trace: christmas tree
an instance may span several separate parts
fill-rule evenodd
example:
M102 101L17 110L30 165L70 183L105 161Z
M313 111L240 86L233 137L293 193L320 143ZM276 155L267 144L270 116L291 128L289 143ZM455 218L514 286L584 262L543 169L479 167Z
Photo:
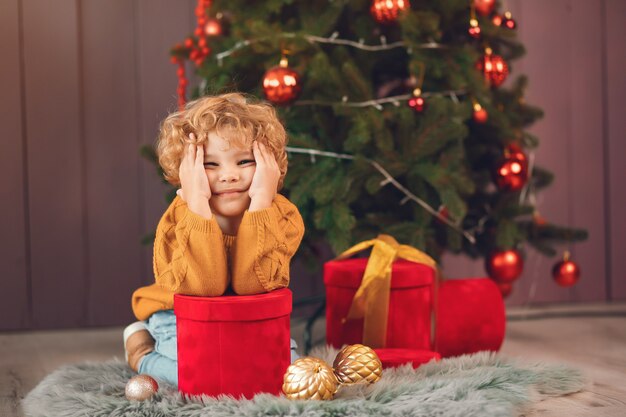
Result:
M357 242L384 232L437 258L446 250L475 257L487 256L490 274L505 281L515 279L522 269L518 251L525 242L548 256L556 254L555 243L585 239L585 231L556 226L541 217L534 206L534 194L551 183L551 174L533 163L532 152L539 140L525 130L543 114L523 99L528 80L522 75L503 86L513 61L524 55L524 48L516 38L516 23L508 12L501 16L495 0L373 0L313 0L309 1L275 0L261 2L199 0L196 12L198 27L184 42L172 48L172 61L178 65L180 105L186 101L185 62L190 62L201 81L190 97L237 90L275 102L290 137L290 163L284 191L299 208L306 222L306 243L323 237L337 253Z

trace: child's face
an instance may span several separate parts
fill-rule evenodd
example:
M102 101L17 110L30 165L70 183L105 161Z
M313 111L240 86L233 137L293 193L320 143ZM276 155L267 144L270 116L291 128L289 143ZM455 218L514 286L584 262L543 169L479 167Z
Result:
M208 142L204 147L205 154L204 161L204 166L211 191L211 196L209 203L213 214L217 216L231 217L240 215L249 208L251 200L248 191L256 169L256 165L253 153L251 149L238 148L214 132L208 134Z

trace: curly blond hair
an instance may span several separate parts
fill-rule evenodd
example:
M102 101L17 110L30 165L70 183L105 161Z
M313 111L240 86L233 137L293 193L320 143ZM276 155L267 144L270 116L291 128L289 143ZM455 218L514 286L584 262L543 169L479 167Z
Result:
M268 103L257 100L240 93L228 93L222 95L202 97L186 104L183 110L172 113L162 122L157 145L157 154L166 180L173 185L180 186L179 169L186 143L207 144L209 132L214 132L236 147L250 149L255 140L266 145L276 158L281 174L277 190L281 189L288 165L286 151L287 136L284 128L278 119L275 109ZM192 141L188 136L194 132L196 140Z

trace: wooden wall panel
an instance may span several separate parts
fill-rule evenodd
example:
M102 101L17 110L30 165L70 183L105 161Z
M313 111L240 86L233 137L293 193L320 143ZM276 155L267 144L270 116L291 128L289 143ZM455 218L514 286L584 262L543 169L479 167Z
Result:
M551 268L558 259L546 257L529 249L524 273L515 287L515 292L510 298L510 304L553 302L575 302L600 300L604 297L606 289L605 271L602 252L604 248L604 228L601 215L604 206L601 137L597 134L602 125L601 77L597 77L600 63L600 34L602 30L598 6L571 0L546 2L530 1L518 2L523 24L519 28L520 37L529 51L520 69L530 77L527 100L545 110L545 118L529 129L540 138L540 146L535 154L537 164L554 172L555 181L548 189L537 195L540 213L549 220L562 225L588 228L590 240L570 247L574 258L583 269L583 278L578 285L569 289L563 289L555 284L551 277ZM560 245L560 252L570 246Z
M171 63L169 57L169 50L176 43L181 42L193 31L195 2L191 0L173 2L166 0L136 0L137 14L136 18L139 101L139 114L140 118L138 147L143 144L153 145L156 141L160 122L168 113L177 109L176 89L177 85L176 66ZM143 159L140 163L141 171L141 188L139 197L142 205L142 220L141 229L143 234L153 233L161 216L167 207L165 196L166 189L158 176L154 165ZM143 268L141 272L140 283L147 284L154 282L152 266L152 245L143 248ZM188 67L188 73L193 70Z
M22 124L23 119L22 108L23 103L21 95L22 75L21 70L19 0L0 1L0 51L2 51L2 62L0 66L0 89L4 98L0 101L0 124L3 130L0 140L0 164L4 172L0 177L0 201L3 207L0 216L0 264L4 267L0 279L0 330L24 328L29 326L29 301L30 291L27 267L28 258L27 251L25 207L26 207L25 194L27 189L24 174L24 153L25 139Z
M28 156L28 180L31 256L33 326L39 328L78 326L87 324L86 317L87 305L85 273L86 249L84 217L85 213L83 194L85 184L84 163L82 159L80 86L77 2L72 0L47 1L43 0L23 1L24 66Z
M581 281L571 289L561 290L566 295L563 300L589 302L606 300L608 283L606 264L606 252L605 207L607 203L604 190L605 171L603 125L605 106L603 99L603 63L602 48L604 26L600 1L591 8L586 0L576 0L572 2L571 19L568 27L564 28L568 34L570 47L568 60L571 74L570 84L568 88L569 101L571 108L571 134L566 154L569 162L569 170L567 174L570 182L569 186L571 219L570 225L587 229L589 233L588 241L571 246L572 257L579 263L582 272Z
M570 88L572 75L571 71L570 50L573 46L568 41L571 18L569 11L571 0L558 0L540 4L535 0L521 2L521 22L518 32L527 49L527 54L522 62L514 68L529 76L529 86L526 97L528 102L542 108L545 113L544 118L536 122L529 130L540 138L540 145L535 154L536 165L549 169L555 176L555 181L549 188L537 194L537 201L540 213L547 219L561 225L570 225L572 221L569 205L571 198L569 191L570 179L569 152L572 120ZM553 284L550 274L550 267L554 261L528 248L524 272L515 285L514 292L510 298L511 304L521 304L527 302L543 302L562 299L564 294Z
M140 213L139 155L137 148L138 140L136 47L135 42L135 3L124 0L112 0L107 2L93 1L81 2L81 52L83 76L83 99L85 159L88 254L88 285L89 325L113 325L131 321L130 302L128 294L138 286L141 270L140 219L144 213Z
M604 10L606 26L604 55L606 84L604 85L606 97L606 107L605 116L607 145L606 149L607 155L607 190L609 205L609 209L606 214L607 230L610 239L606 241L609 246L609 269L611 281L611 292L610 296L612 300L626 300L626 258L624 254L626 247L626 218L624 214L626 207L626 118L623 113L626 108L626 55L623 48L626 43L626 2L622 0L604 0L606 5Z

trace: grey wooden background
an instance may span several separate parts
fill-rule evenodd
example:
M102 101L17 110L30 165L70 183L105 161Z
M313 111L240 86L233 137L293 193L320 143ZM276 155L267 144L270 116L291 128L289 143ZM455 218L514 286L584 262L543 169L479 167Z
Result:
M139 245L141 236L153 230L166 205L154 167L139 156L140 145L154 142L159 121L177 105L175 67L168 61L168 48L192 31L194 0L0 0L0 127L0 266L0 330L120 325L132 320L129 301L132 290L151 281L151 248ZM509 302L515 304L542 302L584 302L626 299L626 257L620 255L625 246L626 222L621 213L626 204L623 180L626 176L625 158L626 58L624 53L626 0L583 1L579 0L519 0L506 2L520 24L519 33L529 52L526 58L513 67L513 71L530 75L527 100L544 108L547 117L532 129L542 141L536 160L556 173L557 179L550 191L539 196L540 211L546 218L589 229L590 241L572 247L574 258L582 266L583 276L579 285L569 290L560 289L550 279L549 270L554 261L529 252L525 272ZM451 256L445 260L445 273L450 277L485 276L481 263ZM293 277L293 288L298 297L323 292L320 276L301 273Z

